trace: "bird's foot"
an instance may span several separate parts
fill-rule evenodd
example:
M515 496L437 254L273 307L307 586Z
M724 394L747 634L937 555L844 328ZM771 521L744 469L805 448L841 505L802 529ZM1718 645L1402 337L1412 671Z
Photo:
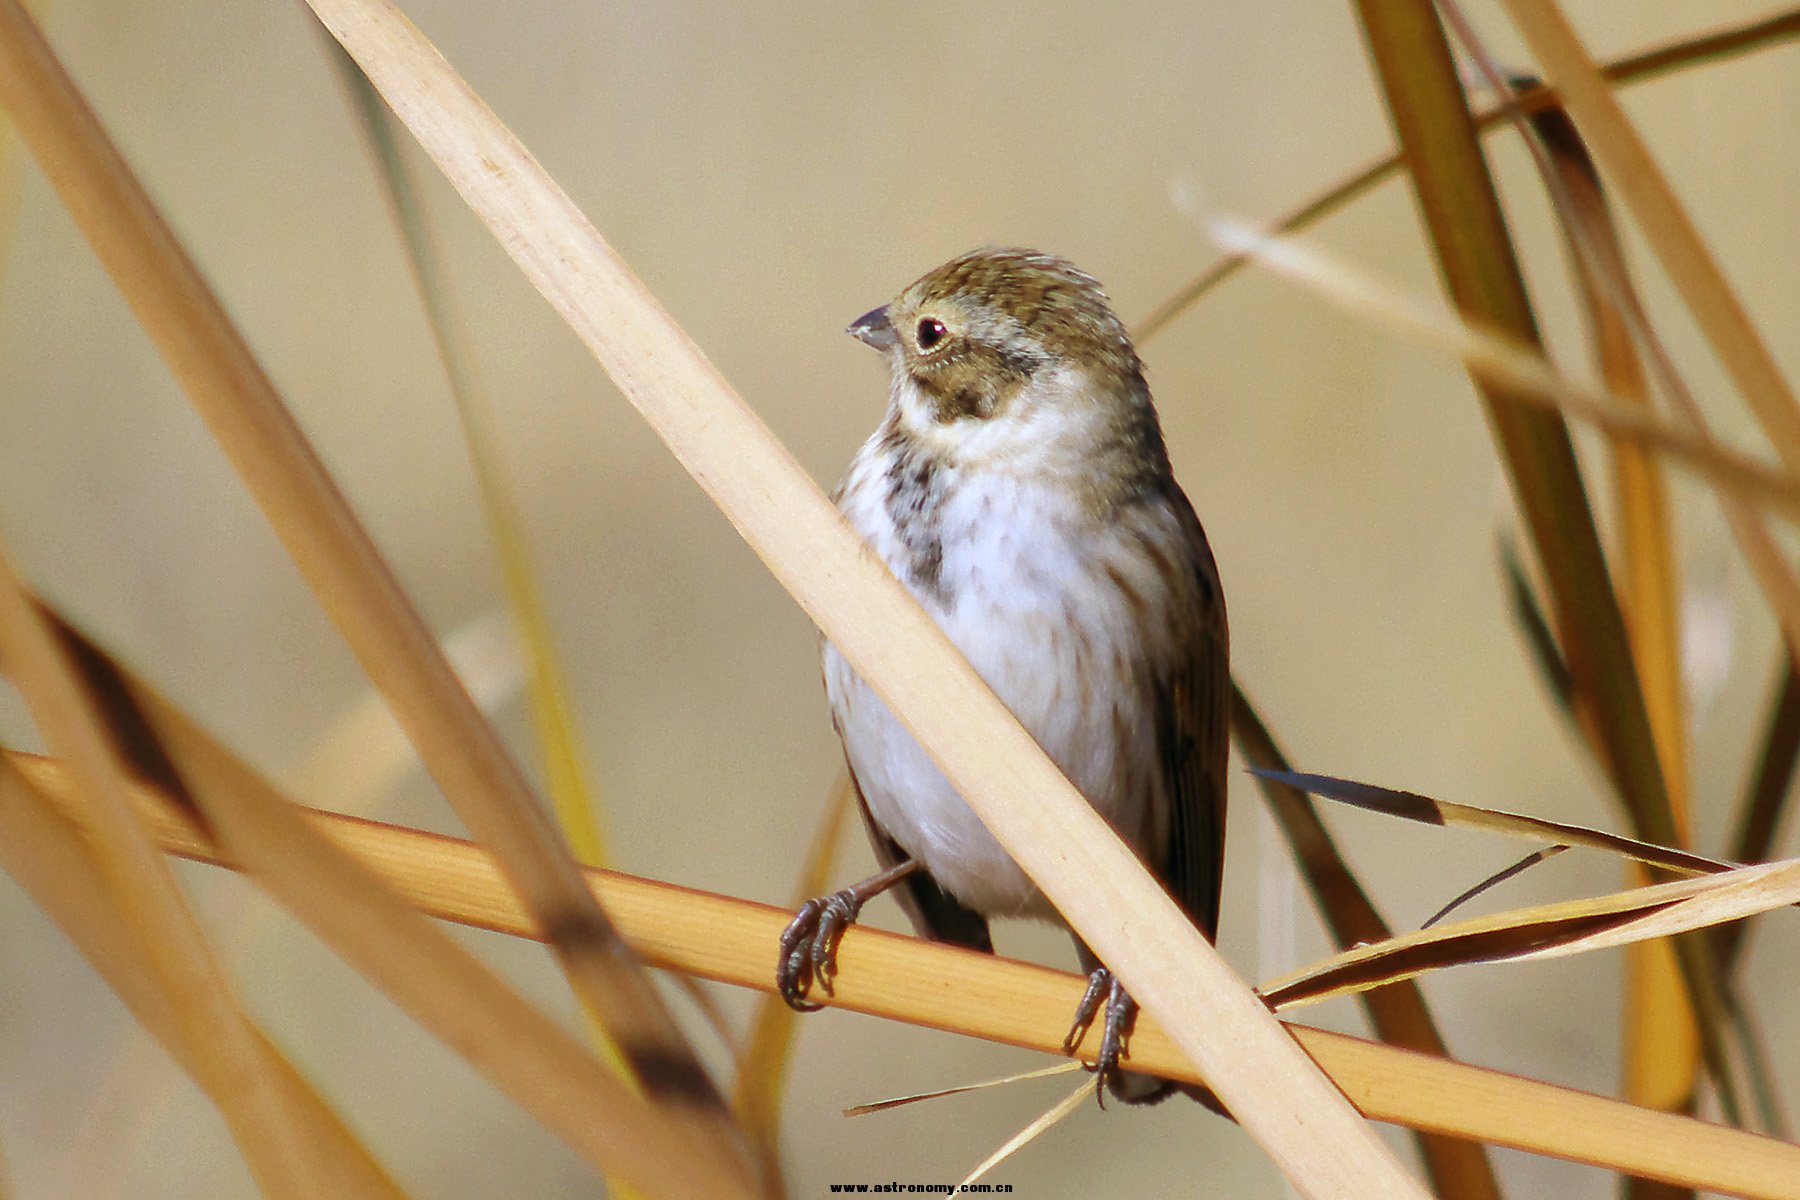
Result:
M777 974L778 990L788 1005L800 1012L816 1011L824 1007L805 998L815 981L829 994L833 993L837 949L844 932L856 919L864 902L855 889L848 888L805 903L781 935Z
M1126 1098L1119 1085L1123 1076L1119 1064L1128 1057L1127 1044L1139 1007L1118 979L1105 966L1096 966L1090 973L1087 988L1079 1004L1070 1030L1063 1043L1064 1053L1072 1055L1104 1006L1102 1033L1093 1068L1096 1076L1096 1093L1101 1106L1105 1106L1105 1092L1110 1087L1116 1095Z
M818 1011L822 1006L806 999L815 981L830 996L837 971L837 949L845 931L853 924L865 904L917 870L917 863L909 858L853 886L806 902L781 935L776 983L779 993L790 1007L801 1012Z

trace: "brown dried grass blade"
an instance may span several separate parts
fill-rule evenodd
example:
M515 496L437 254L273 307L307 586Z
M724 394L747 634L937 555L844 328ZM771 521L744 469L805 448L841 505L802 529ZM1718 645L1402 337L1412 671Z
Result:
M1800 470L1800 404L1734 291L1648 149L1554 0L1503 0L1506 8L1564 103L1584 131L1592 147L1714 351L1751 408L1784 463Z
M1502 569L1506 579L1511 612L1526 640L1527 648L1546 689L1561 711L1575 721L1573 685L1566 662L1518 554L1516 543L1510 535L1503 534L1498 545Z
M1619 542L1616 561L1622 564L1621 599L1645 700L1668 786L1675 831L1681 845L1690 842L1687 706L1682 669L1679 575L1675 559L1673 521L1661 462L1644 447L1616 437L1611 444ZM1560 107L1536 112L1524 133L1559 218L1593 353L1608 391L1649 407L1648 378L1633 341L1633 324L1654 337L1626 277L1625 258L1597 172L1575 127ZM1621 1053L1624 1097L1634 1102L1672 1111L1693 1111L1701 1078L1701 1049L1695 1019L1672 949L1666 942L1634 943L1626 952ZM1512 89L1454 0L1440 0L1501 99L1513 99ZM1665 1185L1627 1180L1627 1194L1637 1200L1669 1194ZM1628 870L1628 879L1639 886L1653 881L1642 868ZM1756 522L1759 518L1745 510L1740 521Z
M1562 957L1690 932L1800 902L1800 859L1735 868L1723 873L1634 888L1605 896L1505 912L1399 936L1375 945L1357 947L1263 985L1260 993L1277 1010L1288 1010L1449 967Z
M1285 1027L1367 1116L1376 1119L1747 1197L1800 1200L1800 1146L1468 1064L1292 1024ZM1058 1054L1068 1017L1086 982L1072 975L855 925L845 936L832 1006ZM766 992L773 986L768 964L791 913L781 909L601 870L586 876L639 954L655 965ZM460 839L309 809L303 815L422 910L437 917L517 936L538 937L536 929L484 848ZM134 792L159 843L170 853L224 866L219 849L192 817L149 786ZM1201 1084L1209 1083L1148 1012L1133 1030L1132 1065L1137 1070ZM3 755L66 818L78 821L88 811L60 762L13 752Z
M1429 929L1439 924L1456 910L1496 887L1516 877L1532 867L1567 851L1570 846L1555 844L1534 851L1503 869L1491 875L1459 894L1421 923L1420 929Z
M14 759L0 755L0 866L32 897L128 1008L132 1015L189 1075L202 1082L211 1077L207 1048L193 1045L178 1005L158 983L128 929L127 915L109 895L104 870L82 831L35 789ZM335 1145L339 1152L324 1154L315 1165L321 1195L379 1197L388 1200L404 1200L404 1194L272 1043L254 1027L251 1032L282 1096L295 1139L309 1146ZM93 813L72 789L66 791L65 802Z
M1651 47L1608 62L1602 70L1613 87L1627 87L1685 69L1726 60L1780 45L1800 36L1800 8L1792 8ZM1400 152L1392 152L1342 176L1338 182L1267 224L1272 232L1290 234L1303 230L1345 207L1401 172L1404 166ZM1197 302L1251 263L1248 255L1228 251L1154 309L1136 327L1133 338L1141 346L1164 331ZM1526 89L1519 97L1519 107L1528 114L1555 104L1554 93L1546 87ZM1493 103L1475 114L1476 129L1486 133L1510 118L1505 106Z
M780 1162L780 1108L798 1015L776 992L762 996L753 1015L748 1042L733 1090L732 1105L741 1125L758 1147L765 1185L775 1194L785 1191ZM853 792L847 772L840 772L821 812L791 899L795 908L827 891L851 807Z
M0 41L7 53L0 91L34 152L112 278L252 492L307 581L374 683L384 692L429 770L464 821L506 864L510 880L539 918L578 997L605 1025L652 1097L712 1114L712 1134L693 1151L730 1164L739 1158L726 1108L651 985L581 884L576 864L517 766L454 676L438 647L241 337L17 0L0 0Z
M293 1094L282 1088L255 1025L241 1008L200 927L182 897L165 860L131 804L124 768L104 729L96 695L70 651L54 637L0 551L0 662L24 699L44 742L67 761L78 786L94 807L93 848L100 875L149 976L176 1015L174 1029L199 1069L196 1080L219 1108L255 1180L268 1196L296 1198L316 1194L326 1161L353 1152L339 1144L306 1145L293 1111Z
M1579 846L1618 855L1626 859L1684 874L1722 873L1740 865L1587 827L1495 809L1456 803L1419 794L1326 775L1258 770L1254 773L1313 794L1372 812L1433 825L1473 829L1519 838L1543 845Z
M874 686L1060 912L1212 1075L1214 1089L1303 1194L1313 1197L1365 1195L1372 1186L1402 1197L1422 1194L1391 1153L1298 1049L1094 810L1078 794L895 579L876 565L828 501L524 148L395 8L378 0L310 0L320 17L526 273L583 339L633 403L852 665Z
M1231 726L1240 753L1252 767L1271 812L1287 840L1319 914L1340 949L1387 939L1393 933L1357 880L1304 791L1284 783L1279 774L1288 770L1287 760L1240 685L1234 684ZM1385 1042L1424 1053L1448 1056L1449 1052L1419 988L1407 983L1362 994L1360 999L1378 1036ZM1501 1193L1485 1148L1473 1142L1418 1133L1418 1148L1436 1192L1460 1200L1496 1199Z
M1706 420L1646 314L1631 279L1599 176L1584 140L1561 108L1539 111L1521 131L1562 226L1603 373L1611 387L1648 406L1646 380L1633 342L1641 344L1678 415L1695 430L1705 432ZM1667 503L1658 466L1637 447L1615 443L1616 473L1635 655L1670 787L1675 842L1685 837L1686 710L1680 661L1677 590ZM1721 1073L1725 1059L1712 1035L1719 1020L1718 1003L1742 1014L1727 973L1707 960L1698 943L1687 945L1688 974L1700 963L1708 976L1696 996L1707 1013L1706 1026L1698 1029L1669 943L1634 944L1627 956L1625 1079L1626 1098L1667 1108L1689 1110L1695 1101L1702 1034L1708 1060ZM1791 643L1800 637L1800 579L1753 509L1720 492L1723 511ZM1501 100L1517 101L1511 86L1454 0L1440 3ZM1779 1106L1764 1102L1761 1117L1771 1131L1786 1127ZM1765 1074L1758 1045L1745 1041L1746 1064L1756 1077ZM1666 1195L1667 1189L1632 1181L1633 1196ZM1722 1102L1732 1112L1731 1077L1721 1074Z

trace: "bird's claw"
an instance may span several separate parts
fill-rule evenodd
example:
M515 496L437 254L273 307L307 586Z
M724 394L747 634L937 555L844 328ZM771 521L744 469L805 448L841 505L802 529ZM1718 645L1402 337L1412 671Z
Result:
M807 901L781 935L777 979L778 991L792 1009L803 1012L817 1011L823 1006L808 1000L807 996L815 981L828 995L833 993L833 983L837 970L836 958L838 946L845 931L857 919L863 900L852 888Z
M1098 966L1090 974L1087 987L1079 1004L1070 1030L1063 1043L1065 1054L1073 1054L1101 1010L1101 1000L1105 999L1102 1034L1093 1065L1097 1097L1101 1106L1105 1106L1105 1091L1110 1086L1117 1091L1121 1062L1128 1057L1127 1044L1138 1010L1138 1005L1121 983L1105 966Z

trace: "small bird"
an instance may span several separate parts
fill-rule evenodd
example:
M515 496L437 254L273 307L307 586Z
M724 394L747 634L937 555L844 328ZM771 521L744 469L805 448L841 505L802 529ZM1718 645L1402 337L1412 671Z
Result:
M1226 611L1213 557L1192 506L1174 479L1140 358L1098 283L1063 259L1030 250L989 248L948 261L850 325L848 332L885 355L892 374L886 418L860 451L833 496L841 511L1094 807L1106 818L1209 939L1217 932L1225 826L1229 678ZM813 982L831 992L837 942L868 900L893 887L921 937L991 952L989 918L1062 920L880 699L827 642L822 658L829 705L882 872L867 881L805 904L782 938L777 984L789 1005L805 1011ZM1177 1085L1118 1070L1138 1006L1078 937L1075 946L1090 982L1064 1047L1071 1054L1106 1001L1096 1085L1133 1104L1161 1100Z

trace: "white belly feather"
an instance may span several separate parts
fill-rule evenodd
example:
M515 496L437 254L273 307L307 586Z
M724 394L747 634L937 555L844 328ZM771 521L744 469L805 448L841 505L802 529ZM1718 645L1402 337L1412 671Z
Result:
M1067 494L1010 477L979 472L963 475L941 510L943 549L937 587L912 589L949 637L1065 773L1140 855L1154 862L1168 839L1163 777L1156 764L1154 685L1149 663L1168 635L1170 606L1192 598L1172 595L1130 536L1117 529L1096 530ZM874 819L947 890L966 905L989 916L1055 917L1052 909L883 703L828 644L823 655L828 698L851 765ZM905 582L908 553L878 488L854 486L859 473L879 473L884 466L870 445L852 468L842 503L849 521ZM1179 543L1179 523L1173 513L1157 507L1138 515L1151 526L1134 532ZM1122 577L1142 600L1150 628L1139 626L1113 580Z

